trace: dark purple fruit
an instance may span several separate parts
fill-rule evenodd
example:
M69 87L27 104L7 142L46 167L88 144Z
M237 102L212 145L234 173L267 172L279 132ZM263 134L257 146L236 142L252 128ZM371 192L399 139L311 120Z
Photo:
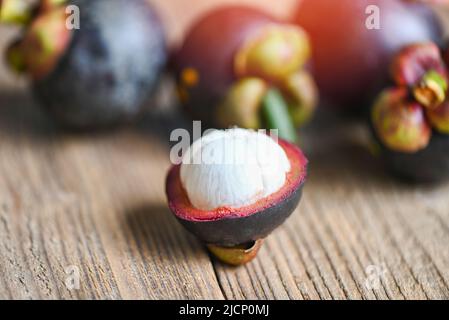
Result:
M434 43L422 43L410 45L401 49L393 59L391 71L396 86L383 90L372 107L371 122L375 139L379 147L379 153L389 171L401 177L409 180L427 182L443 180L449 178L449 114L449 100L447 96L447 70L442 60L441 53Z
M406 181L415 182L440 182L449 179L449 135L434 132L430 141L426 148L414 153L404 153L394 151L386 147L379 141L380 151L380 156L387 169L393 174Z
M175 70L178 82L178 91L181 102L193 117L216 127L226 128L232 126L254 129L262 128L279 129L279 136L290 141L296 140L295 127L299 127L310 119L315 109L318 96L314 80L304 67L309 59L311 50L307 35L300 27L278 21L269 15L253 8L241 6L231 6L213 10L197 21L187 33L184 41L175 56ZM276 93L276 107L269 103L274 89Z
M312 56L314 73L320 92L329 105L342 110L359 110L371 104L372 95L377 93L384 88L389 81L388 66L393 56L404 46L415 42L432 41L439 43L442 39L442 28L435 14L425 5L403 0L301 0L295 20L309 33L314 50ZM379 29L366 27L373 21L368 19L375 16L378 7Z
M0 0L0 23L15 24L23 24L28 22L30 18L30 11L27 4L22 0Z
M248 248L260 246L260 242L289 217L297 206L300 200L307 173L307 161L300 149L296 146L280 139L279 144L285 152L290 162L290 171L287 173L285 183L279 190L267 197L260 199L256 203L239 208L222 207L209 211L199 210L192 205L181 182L180 173L181 165L176 165L171 168L166 179L166 191L170 209L183 226L208 245L211 251L226 262L233 264L238 264L248 261L248 254L256 254ZM244 252L246 247L249 252ZM235 258L240 254L240 258ZM234 191L238 193L239 189Z
M44 108L62 124L74 128L85 128L114 125L130 120L141 112L144 104L156 85L166 60L166 48L162 26L154 11L145 0L71 0L62 5L53 5L50 1L39 9L39 13L26 31L22 44L22 54L25 58L27 69L33 80L34 93ZM73 4L79 7L80 15L80 28L71 30L65 28L67 15L65 11L66 5ZM51 19L59 10L59 19Z

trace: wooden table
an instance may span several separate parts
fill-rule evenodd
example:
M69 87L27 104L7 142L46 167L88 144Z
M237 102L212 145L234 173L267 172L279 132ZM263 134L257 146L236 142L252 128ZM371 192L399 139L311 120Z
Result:
M71 134L60 131L40 112L28 91L24 81L13 77L1 66L0 75L0 298L33 299L172 299L177 298L206 299L346 299L404 299L449 298L449 184L434 186L405 185L387 176L379 164L366 150L367 134L362 124L321 114L314 125L302 135L303 147L311 162L310 173L302 202L291 218L268 238L257 258L247 265L236 268L226 266L211 258L200 242L185 231L168 211L164 191L165 174L169 166L169 133L174 128L192 126L172 106L166 94L162 94L157 111L150 112L136 125L106 133ZM74 288L76 274L79 273L79 289ZM8 41L2 28L1 43Z

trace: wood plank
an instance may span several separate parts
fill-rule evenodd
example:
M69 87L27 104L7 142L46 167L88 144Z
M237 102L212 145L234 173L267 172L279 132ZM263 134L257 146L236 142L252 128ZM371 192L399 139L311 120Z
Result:
M166 171L169 165L167 145L144 131L124 129L114 133L80 136L59 132L36 109L29 96L20 91L16 93L1 93L0 134L2 145L0 151L0 272L0 298L42 298L46 299L67 298L107 299L120 298L154 299L193 298L223 298L209 257L198 241L184 231L168 211L163 188ZM81 275L81 290L68 291L65 286L66 268L71 265L79 267Z

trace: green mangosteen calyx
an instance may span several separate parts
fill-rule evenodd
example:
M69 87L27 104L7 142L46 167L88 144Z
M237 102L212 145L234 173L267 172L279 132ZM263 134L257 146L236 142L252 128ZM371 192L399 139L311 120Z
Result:
M302 69L310 57L311 50L307 36L303 30L297 26L278 24L270 24L263 28L254 36L247 39L236 54L234 62L234 70L237 80L230 88L223 104L219 106L217 113L218 122L224 127L234 125L250 128L258 128L262 127L279 130L279 137L291 142L297 143L297 136L295 128L301 126L311 118L317 103L317 92L315 83L309 73Z
M93 1L68 1L77 5L79 9L79 15L70 14L66 3L61 5L59 1L47 1L45 7L38 8L38 15L29 28L22 43L26 66L32 78L32 85L35 96L47 113L62 127L78 130L95 130L101 128L111 128L132 121L141 115L150 96L154 93L167 59L167 50L163 27L155 9L145 0L97 0ZM72 24L75 18L79 21L79 28Z
M306 174L307 161L299 148L283 140L277 141L272 137L260 132L236 128L223 131L216 130L195 141L183 159L183 163L172 167L167 178L167 194L170 209L183 225L208 245L211 251L220 259L232 264L244 263L254 256L260 245L260 240L264 238L283 222L295 209L299 201Z
M249 262L255 258L261 247L263 243L263 238L258 240L249 242L245 244L232 247L224 247L216 245L211 244L207 245L208 250L218 259L226 263L234 266L238 266Z
M51 10L64 4L67 3L68 0L40 0L40 5L39 9L42 11L44 11Z
M444 134L449 134L449 106L447 93L448 87L448 73L439 48L433 43L407 45L393 59L391 70L396 86L383 91L374 104L372 111L372 120L375 131L382 144L391 150L397 152L413 154L427 148L432 138L434 131Z
M392 76L398 86L406 86L410 88L415 99L424 106L430 108L434 108L441 104L446 99L446 95L448 87L448 74L439 47L433 43L429 42L410 45L403 48L394 58L391 67Z
M30 10L35 14L29 14L30 18L27 22L23 34L20 38L15 40L6 50L6 59L11 69L19 73L27 72L34 80L39 80L43 78L53 71L61 58L66 52L69 46L72 35L72 33L66 25L67 14L61 0L56 1L43 1L39 3L39 10Z
M424 109L417 102L408 100L408 94L406 89L402 88L393 88L384 90L375 103L372 112L373 125L376 132L382 143L391 149L399 152L414 153L427 147L431 137L431 129L426 120Z
M270 86L269 83L257 77L246 77L238 80L232 85L223 101L217 108L217 122L223 127L228 127L234 125L245 128L254 129L262 128L277 129L279 137L288 141L296 143L297 139L296 128L309 121L314 112L317 102L318 93L313 79L307 71L299 71L288 76L280 86L281 90L276 86Z
M437 108L426 110L427 118L430 123L435 130L443 134L448 135L449 135L449 101L445 101L440 105Z
M6 59L7 63L12 70L17 73L20 74L24 73L26 70L26 64L25 59L21 45L21 40L19 39L14 42L10 44L8 48L6 50Z
M251 129L259 129L262 125L262 120L260 114L260 110L263 99L268 90L268 86L266 82L259 78L255 77L248 77L237 81L229 90L227 95L217 109L217 122L224 127L228 127L231 123L239 127Z
M429 70L431 71L426 72L419 83L413 88L413 92L415 99L421 103L422 105L431 109L437 108L440 105L445 101L447 92L448 86L447 78L443 75L439 73L434 70Z
M279 137L291 142L298 142L296 129L304 124L313 116L318 100L317 86L306 66L311 54L311 46L307 34L298 26L277 21L268 15L253 9L237 6L219 9L202 18L189 32L177 55L178 83L178 92L181 101L194 117L224 128L235 126L251 129L279 129ZM206 51L202 49L205 43L209 47Z
M30 25L21 43L21 48L24 61L27 70L34 80L38 80L43 78L54 70L60 59L66 52L69 46L72 33L66 26L66 21L67 15L64 7L59 7L40 14Z
M0 23L4 23L20 25L25 25L31 20L32 16L32 10L30 6L29 1L21 0L0 0Z
M280 24L274 23L266 26L245 41L236 54L234 60L234 73L239 77L256 76L272 82L283 82L288 76L302 68L309 59L311 52L309 40L306 34L300 27L286 24Z

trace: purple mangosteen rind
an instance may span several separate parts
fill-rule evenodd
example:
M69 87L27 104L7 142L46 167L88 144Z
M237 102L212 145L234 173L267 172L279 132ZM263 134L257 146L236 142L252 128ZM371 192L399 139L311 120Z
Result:
M167 50L163 27L153 8L143 0L128 1L124 0L99 0L95 1L71 0L66 4L74 4L80 7L80 29L72 30L72 37L66 51L60 58L54 69L44 77L33 82L33 88L35 95L44 108L61 124L65 127L77 129L112 126L132 120L142 112L144 104L154 91L163 72L167 55Z
M205 243L226 247L232 247L266 238L274 230L285 222L299 204L302 194L303 184L290 195L279 203L274 204L270 207L259 212L245 217L229 217L208 221L199 221L189 220L176 216L177 220L188 230L200 239Z
M181 164L172 166L166 178L166 192L168 200L168 206L179 222L188 230L206 244L222 247L234 247L262 240L283 223L292 214L299 203L307 174L308 161L300 149L292 144L279 138L279 143L286 153L291 165L291 169L283 186L273 194L253 204L240 208L231 208L227 207L219 208L209 211L203 211L196 208L192 205L181 182L180 175Z

